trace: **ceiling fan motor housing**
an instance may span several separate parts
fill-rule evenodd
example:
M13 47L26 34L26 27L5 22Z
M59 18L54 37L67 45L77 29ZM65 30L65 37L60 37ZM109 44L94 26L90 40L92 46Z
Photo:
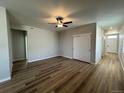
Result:
M64 18L59 16L59 17L56 18L58 22L60 19L60 21L64 19Z

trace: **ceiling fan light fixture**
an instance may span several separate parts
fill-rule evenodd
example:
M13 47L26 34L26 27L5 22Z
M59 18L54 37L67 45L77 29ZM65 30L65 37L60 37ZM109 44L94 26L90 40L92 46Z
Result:
M58 23L49 23L52 24L56 24L56 26L54 27L60 28L64 27L68 27L68 25L66 25L72 23L72 21L64 22L63 23L64 18L62 17L58 17L56 18L57 22Z
M58 24L57 27L59 28L63 27L63 24L61 23L62 24Z

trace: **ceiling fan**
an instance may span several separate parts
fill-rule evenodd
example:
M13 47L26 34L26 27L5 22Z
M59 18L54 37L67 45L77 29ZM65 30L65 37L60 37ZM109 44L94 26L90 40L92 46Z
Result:
M65 24L69 24L73 22L72 21L64 22L63 23L64 18L60 16L56 18L57 22L58 23L48 23L51 24L56 24L57 29L58 28L67 27L69 27Z

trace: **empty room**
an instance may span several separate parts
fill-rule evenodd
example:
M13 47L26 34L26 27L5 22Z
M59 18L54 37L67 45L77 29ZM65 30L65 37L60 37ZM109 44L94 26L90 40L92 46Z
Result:
M124 0L0 0L0 93L124 93Z

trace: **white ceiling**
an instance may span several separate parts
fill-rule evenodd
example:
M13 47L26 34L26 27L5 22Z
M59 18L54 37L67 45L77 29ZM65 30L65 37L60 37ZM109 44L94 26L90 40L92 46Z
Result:
M69 28L71 28L82 25L96 22L100 25L106 29L107 28L111 27L116 28L123 24L124 22L124 0L0 0L0 6L6 7L8 9L10 18L11 20L11 24L15 25L26 25L38 27L45 29L48 29L55 30L54 26L47 23L52 22L56 22L56 19L54 19L58 16L62 16L65 18L64 21L68 21L72 20L73 22L73 24L71 24L70 23Z

